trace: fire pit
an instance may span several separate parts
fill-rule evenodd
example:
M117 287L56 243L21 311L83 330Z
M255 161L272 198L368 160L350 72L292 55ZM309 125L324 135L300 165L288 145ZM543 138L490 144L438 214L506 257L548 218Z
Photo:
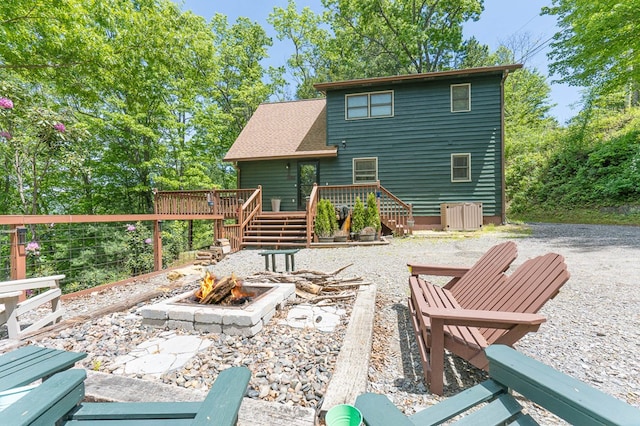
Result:
M142 324L165 328L191 330L251 337L258 333L273 316L277 309L281 309L286 301L295 296L295 284L254 283L243 286L241 281L234 276L224 278L218 281L212 275L207 275L197 290L184 293L159 303L141 308L140 313L143 318Z

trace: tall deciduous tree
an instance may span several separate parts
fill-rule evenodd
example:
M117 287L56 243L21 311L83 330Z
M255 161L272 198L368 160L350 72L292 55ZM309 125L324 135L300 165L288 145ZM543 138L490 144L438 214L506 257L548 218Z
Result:
M328 20L337 39L349 40L349 45L343 45L352 55L356 55L365 66L361 71L369 76L399 74L422 73L452 68L453 55L461 49L463 42L462 26L465 21L478 19L483 9L482 0L346 0L323 0L323 4L329 10Z
M260 26L243 19L230 26L224 16L216 16L210 23L190 12L181 12L176 4L168 0L107 0L96 2L77 0L13 0L0 3L0 73L22 83L5 90L0 87L0 97L18 97L18 86L36 103L38 91L45 93L52 112L71 114L78 128L87 129L92 136L75 147L74 163L50 162L47 177L55 177L58 188L50 187L49 197L39 198L59 201L57 211L45 210L40 202L38 213L106 213L147 212L152 208L151 187L158 186L164 189L189 189L232 184L232 175L220 160L256 107L278 89L282 81L278 71L268 72L260 64L271 41ZM14 157L5 142L0 153L5 167L2 181L4 187L15 188ZM70 153L71 127L62 151ZM26 118L22 105L16 109L27 121L38 117ZM38 186L45 191L44 178L40 173ZM11 138L15 148L21 138Z
M543 9L543 13L557 15L560 31L555 35L550 58L554 61L550 67L551 71L560 75L562 81L572 85L596 88L599 93L604 94L623 88L627 88L636 93L640 82L640 38L638 37L640 17L640 0L603 0L599 1L579 0L554 0L552 7ZM637 95L633 97L634 104L639 104Z

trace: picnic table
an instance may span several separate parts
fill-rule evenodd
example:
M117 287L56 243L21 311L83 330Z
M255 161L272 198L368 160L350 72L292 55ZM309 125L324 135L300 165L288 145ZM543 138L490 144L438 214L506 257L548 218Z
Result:
M265 270L269 271L269 258L271 258L271 267L273 272L276 272L276 263L275 259L278 254L284 255L285 259L285 266L287 272L295 270L295 263L294 256L300 249L281 249L277 250L265 250L258 253L265 258Z

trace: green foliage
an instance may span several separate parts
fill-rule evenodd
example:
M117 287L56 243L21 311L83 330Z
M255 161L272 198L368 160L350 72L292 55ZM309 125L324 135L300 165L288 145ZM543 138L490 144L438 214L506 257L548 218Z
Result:
M330 200L326 199L319 199L317 206L317 211L314 226L314 232L319 237L329 237L333 235L338 228L338 226L334 207Z
M366 217L365 206L360 197L356 197L355 203L352 211L351 222L351 232L358 233L366 226Z
M523 156L512 159L516 165L508 169L507 182L510 187L511 202L510 213L519 215L541 208L556 212L567 210L609 206L634 205L640 197L640 109L636 108L627 112L622 112L598 110L589 115L589 121L576 120L566 131L557 134L556 149L549 149L543 154Z
M297 83L296 94L298 98L311 98L319 96L312 86L316 82L427 72L448 69L456 66L456 58L465 48L462 31L463 23L478 18L483 8L482 0L448 1L428 1L419 5L409 0L399 0L391 2L372 2L368 0L323 0L324 13L316 16L308 7L297 13L294 0L289 0L287 8L275 8L269 19L280 40L288 40L294 45L294 53L286 63Z
M84 2L80 0L42 1L17 0L0 3L0 96L14 100L15 109L0 112L0 130L14 133L11 144L0 138L0 160L5 167L0 169L0 214L70 214L150 213L152 209L152 188L167 189L232 187L235 182L235 170L222 162L224 155L258 105L280 90L281 70L265 70L261 63L271 42L263 28L243 17L230 25L224 15L216 15L210 23L190 12L182 12L176 3L166 0L150 0L142 2ZM57 122L63 122L68 130L62 135L48 130Z
M597 1L583 0L554 0L552 7L544 8L542 12L557 16L560 30L554 37L550 56L553 61L549 70L562 76L562 81L573 85L595 88L601 95L625 88L637 93L640 80L640 40L637 36L637 24L640 20L640 5L637 0L622 1L612 0ZM635 106L638 100L636 95Z
M126 225L125 236L124 240L126 247L126 259L125 264L129 271L131 276L137 276L152 271L154 262L153 253L153 243L151 231L138 221L135 225L130 224Z
M377 205L376 197L374 193L369 193L367 196L365 214L365 227L371 227L376 231L380 231L381 229L380 214Z

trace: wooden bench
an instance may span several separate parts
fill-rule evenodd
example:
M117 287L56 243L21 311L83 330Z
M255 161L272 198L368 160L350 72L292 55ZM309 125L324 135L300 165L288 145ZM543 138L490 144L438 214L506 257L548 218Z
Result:
M441 424L463 413L470 411L453 425L494 425L501 424L534 425L538 424L531 414L524 413L521 404L508 390L514 390L525 398L572 424L579 425L638 425L640 421L640 410L626 403L503 345L492 345L485 350L489 363L490 379L441 402L407 417L391 403L386 396L370 393L359 395L355 404L362 413L367 426L421 426Z
M34 346L25 346L18 349L0 356L0 391L6 390L21 386L27 385L37 380L41 379L45 380L54 374L70 368L74 366L76 362L86 357L86 353L71 352Z
M269 271L269 257L271 257L271 263L272 271L276 273L276 255L283 254L285 258L286 272L295 271L295 265L294 256L300 249L282 249L280 250L265 250L258 253L265 258L265 270Z
M481 369L486 369L489 364L483 350L492 343L505 344L511 346L527 333L536 331L546 319L537 313L548 300L554 297L569 278L563 256L552 253L525 261L512 275L498 274L485 281L479 279L475 284L464 287L464 292L456 288L462 280L449 290L427 282L418 277L419 270L413 267L413 274L409 279L410 292L409 305L412 323L420 352L426 381L432 392L439 394L443 393L444 353L446 349Z
M80 426L97 424L140 425L202 425L231 426L236 424L240 407L250 379L250 370L245 367L233 367L221 372L215 381L205 400L201 402L123 402L83 403L75 410L70 413L63 425L70 426L76 425Z
M85 369L72 369L55 374L46 381L27 392L19 399L0 412L0 423L4 426L51 425L56 424L78 405L84 398L84 381L86 377Z
M64 275L51 276L0 282L0 325L7 323L9 339L21 339L29 333L43 327L60 321L64 312L60 301L61 291L59 287L59 281L64 279ZM19 317L42 306L47 303L51 303L51 311L32 324L22 329L19 322ZM42 289L47 290L23 301L19 301L23 292L30 290L38 291Z

